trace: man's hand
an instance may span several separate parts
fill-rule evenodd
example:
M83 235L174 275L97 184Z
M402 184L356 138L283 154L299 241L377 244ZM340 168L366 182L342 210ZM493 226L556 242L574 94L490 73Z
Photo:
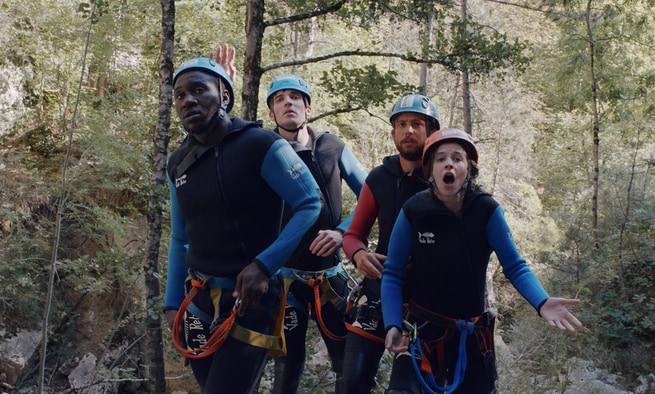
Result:
M369 279L381 279L382 277L383 264L387 257L384 255L378 253L368 252L364 250L354 253L353 259L357 269L363 276Z
M385 342L385 348L390 351L395 353L399 353L407 351L409 343L409 338L407 334L402 332L396 327L391 327L386 335Z
M165 317L167 322L168 328L172 330L175 318L177 314L178 310L168 309L165 312Z
M226 43L222 46L218 46L216 50L215 55L210 52L209 54L209 58L213 59L223 67L226 71L231 81L234 81L236 77L236 69L234 65L235 55L235 48Z
M239 316L243 316L247 308L259 302L261 296L268 292L268 285L269 279L256 262L252 262L247 266L238 274L236 286L232 294L237 300L237 306L239 310Z
M315 238L309 247L311 252L316 255L320 257L325 257L330 255L333 253L341 246L343 238L341 231L335 230L320 230Z

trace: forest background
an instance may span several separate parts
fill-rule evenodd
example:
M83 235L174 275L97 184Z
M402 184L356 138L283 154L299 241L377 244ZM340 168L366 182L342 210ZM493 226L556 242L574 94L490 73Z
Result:
M436 101L442 127L460 127L473 134L480 152L481 183L503 205L519 249L551 294L583 300L573 311L586 326L573 336L549 328L504 278L496 262L489 269L489 302L498 312L499 393L564 392L582 384L569 376L573 359L605 371L604 380L635 392L655 392L655 163L653 86L655 81L654 0L411 1L338 1L190 0L186 1L42 0L0 0L0 42L5 49L0 56L0 329L5 344L22 337L22 345L0 353L0 386L8 392L83 392L159 392L197 389L173 348L162 318L168 236L167 197L164 175L165 158L185 137L171 107L170 85L172 70L189 57L206 56L224 42L237 48L234 116L269 121L263 100L269 81L283 73L298 73L310 83L313 104L312 126L341 136L368 170L394 151L388 116L395 98L420 91ZM328 367L310 363L302 388L308 392L327 392ZM377 374L381 391L390 372L387 354ZM72 377L88 360L92 360L84 384ZM345 215L354 208L354 196L346 195ZM30 353L18 354L27 339L31 337Z

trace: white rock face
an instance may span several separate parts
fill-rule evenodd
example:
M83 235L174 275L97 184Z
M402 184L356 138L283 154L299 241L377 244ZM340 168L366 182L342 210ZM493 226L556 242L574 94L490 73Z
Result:
M13 386L29 360L39 345L41 332L39 331L21 331L16 335L0 341L0 381ZM6 335L4 330L0 330L0 338Z
M68 377L71 388L76 389L76 392L87 394L112 394L117 392L118 386L116 382L103 382L105 376L108 372L104 366L98 363L97 357L92 353L86 353L82 358L77 366L71 372Z
M22 102L24 93L22 89L23 79L31 77L31 70L25 69L20 69L12 65L0 66L0 136L4 135L10 132L17 118L21 116L26 110Z

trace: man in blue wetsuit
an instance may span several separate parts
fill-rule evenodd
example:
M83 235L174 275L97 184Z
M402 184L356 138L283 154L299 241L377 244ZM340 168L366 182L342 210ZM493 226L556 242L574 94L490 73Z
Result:
M275 368L274 393L296 393L298 389L305 361L305 340L310 317L316 321L337 377L335 392L340 393L345 343L347 331L343 320L348 294L354 283L341 264L338 250L341 246L343 234L350 223L350 216L342 222L342 179L358 197L367 174L342 140L335 135L318 131L306 125L311 112L311 96L307 83L298 75L282 75L273 80L268 90L267 99L270 119L276 123L276 132L286 139L308 167L319 186L323 200L321 214L310 230L305 233L301 242L281 270L288 290L285 312L285 332L287 351L285 356L275 358ZM284 224L289 217L285 214Z
M188 135L180 147L169 158L168 171L171 200L171 235L165 309L178 349L187 357L203 393L250 393L256 385L268 351L284 352L284 344L279 333L282 321L283 282L278 270L289 258L320 213L318 186L307 167L284 139L277 134L260 128L262 123L227 117L235 98L229 76L221 66L209 58L198 58L187 61L179 67L173 78L175 109ZM284 205L290 209L284 228L280 227Z

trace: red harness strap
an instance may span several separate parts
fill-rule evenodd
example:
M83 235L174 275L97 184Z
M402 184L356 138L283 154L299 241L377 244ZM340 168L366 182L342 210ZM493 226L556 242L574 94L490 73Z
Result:
M190 350L186 348L182 342L180 328L185 313L189 305L197 293L199 289L206 289L206 282L196 279L191 279L192 288L188 293L182 303L176 315L172 329L172 333L173 341L178 350L187 358L192 359L199 359L210 355L220 348L227 338L231 330L239 309L235 306L232 312L228 317L214 332L205 344L196 349Z

